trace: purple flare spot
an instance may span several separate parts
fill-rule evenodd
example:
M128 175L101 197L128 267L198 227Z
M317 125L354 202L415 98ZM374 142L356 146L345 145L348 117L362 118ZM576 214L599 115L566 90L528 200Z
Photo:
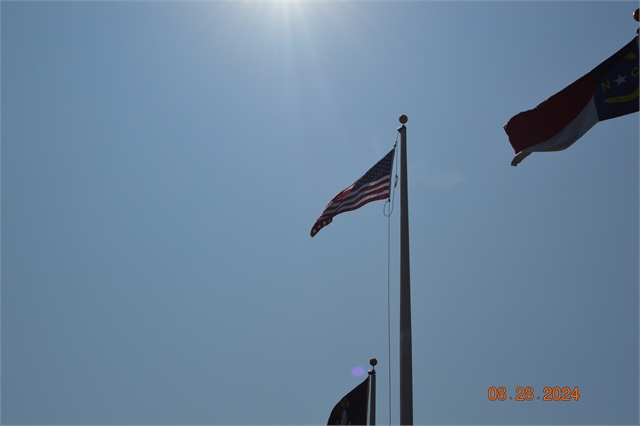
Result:
M364 368L360 366L355 366L351 371L352 376L356 377L363 376L365 373L366 372Z

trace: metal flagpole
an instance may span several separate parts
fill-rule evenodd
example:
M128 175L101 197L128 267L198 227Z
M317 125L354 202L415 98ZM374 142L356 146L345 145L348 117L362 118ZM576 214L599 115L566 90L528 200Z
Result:
M412 363L411 316L410 285L409 233L407 174L406 123L408 119L405 114L398 118L402 126L398 128L401 138L400 145L401 149L400 166L401 195L400 252L400 355L399 363L400 373L400 425L413 425Z
M377 359L372 357L369 364L373 367L368 372L370 379L370 403L369 407L370 411L369 420L369 425L375 426L376 422L376 376L375 367L377 364Z

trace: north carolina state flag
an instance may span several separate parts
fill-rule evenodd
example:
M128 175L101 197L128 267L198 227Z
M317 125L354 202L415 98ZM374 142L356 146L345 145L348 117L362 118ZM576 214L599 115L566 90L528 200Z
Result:
M560 151L570 146L598 122L639 111L639 83L638 36L632 41L588 73L564 89L549 98L533 109L519 113L510 119L504 127L512 146L517 154L510 165L515 166L533 152Z

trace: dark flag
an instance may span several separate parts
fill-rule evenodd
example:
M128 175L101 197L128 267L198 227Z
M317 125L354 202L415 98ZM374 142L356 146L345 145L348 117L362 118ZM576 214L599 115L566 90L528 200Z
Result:
M332 222L333 217L341 213L357 209L368 203L373 201L387 199L390 193L390 185L395 147L381 160L369 170L366 174L353 184L335 196L328 204L323 212L316 221L310 233L311 237L315 236L320 229Z
M516 155L511 164L515 166L532 152L560 151L570 146L598 122L639 111L639 83L638 36L632 41L588 73L533 109L518 114L511 118L504 127Z
M342 398L338 404L332 409L327 425L367 425L369 378L369 377L363 381L363 382Z

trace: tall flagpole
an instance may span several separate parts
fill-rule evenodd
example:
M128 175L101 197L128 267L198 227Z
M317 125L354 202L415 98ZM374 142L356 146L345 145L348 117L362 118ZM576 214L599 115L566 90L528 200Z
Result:
M413 425L412 359L411 320L410 277L409 237L408 202L406 132L405 123L409 120L405 114L398 119L402 125L398 130L401 136L400 147L401 154L400 161L401 200L400 247L400 355L399 363L400 373L400 425Z

